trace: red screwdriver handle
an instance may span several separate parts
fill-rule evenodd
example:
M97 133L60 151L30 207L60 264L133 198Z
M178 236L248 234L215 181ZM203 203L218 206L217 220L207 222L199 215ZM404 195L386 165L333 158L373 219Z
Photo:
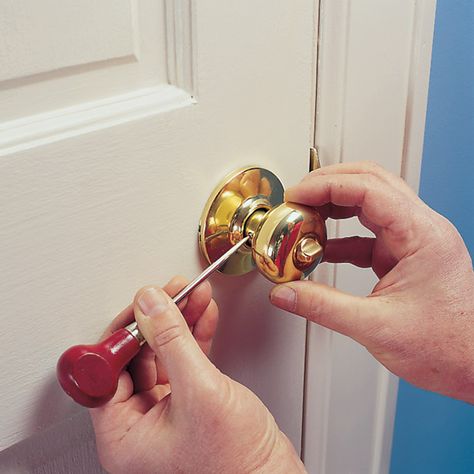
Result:
M79 345L71 347L62 354L57 364L57 378L64 391L79 404L91 408L103 405L113 397L117 389L119 375L123 369L138 352L140 348L140 340L126 329L122 328L103 341L95 345Z

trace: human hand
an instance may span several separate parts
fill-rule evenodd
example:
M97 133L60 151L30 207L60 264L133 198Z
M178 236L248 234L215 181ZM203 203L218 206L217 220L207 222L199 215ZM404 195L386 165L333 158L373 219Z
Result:
M346 262L361 267L372 267L379 280L369 297L352 296L325 285L309 281L294 282L274 287L271 294L271 302L275 305L348 336L362 344L384 365L395 374L422 388L474 403L474 276L470 257L462 239L452 224L427 206L407 185L402 179L391 174L373 163L362 162L324 167L309 174L296 186L287 190L285 200L317 207L324 218L340 219L357 216L362 224L375 234L375 238L352 237L328 240L324 261L336 263Z
M121 372L115 397L104 406L90 410L95 432L99 457L104 468L113 473L189 473L305 472L302 464L288 439L280 432L272 416L260 400L249 390L221 373L207 358L217 324L218 312L216 304L211 298L211 288L208 282L200 284L180 306L181 312L168 295L177 294L188 282L179 276L169 282L163 290L153 287L144 288L138 292L133 303L116 318L103 337L107 337L114 331L130 322L134 313L140 329L147 341L126 371Z

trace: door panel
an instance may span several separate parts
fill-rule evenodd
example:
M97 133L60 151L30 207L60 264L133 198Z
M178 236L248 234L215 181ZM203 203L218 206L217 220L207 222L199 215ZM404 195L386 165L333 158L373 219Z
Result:
M138 287L152 283L162 284L176 272L191 277L203 268L197 249L196 229L203 205L216 183L231 170L251 163L271 168L287 184L296 182L306 173L314 107L314 65L315 2L305 0L290 8L287 2L259 1L222 2L181 0L165 2L113 2L102 7L91 2L98 22L104 20L107 28L90 30L96 49L87 43L65 42L56 55L44 56L33 63L30 54L34 37L8 36L24 55L6 55L10 73L0 85L2 102L0 121L0 258L3 270L0 285L3 310L1 335L3 384L0 411L0 444L3 449L47 429L52 438L42 439L44 460L55 456L47 439L74 440L73 432L89 419L59 390L54 373L57 356L70 345L96 340L113 316L129 303ZM268 303L269 284L258 274L239 277L215 276L214 285L222 319L213 356L218 366L259 394L298 449L301 437L305 333L305 322L275 310ZM47 21L42 11L35 18L21 14L31 2L8 2L0 29L5 44L6 22L26 31L28 25L36 25L31 33L42 36L37 22ZM29 440L6 451L0 460L6 464L32 458L33 444ZM60 27L50 34L51 45L61 41L65 32ZM70 10L61 6L59 24L66 26ZM75 472L92 472L91 462L75 466ZM49 0L43 8L49 13L56 2Z
M76 2L72 0L47 0L40 2L32 0L8 0L0 3L0 56L2 63L0 74L0 97L2 121L26 118L36 114L107 98L117 103L117 95L166 84L175 67L168 66L167 59L176 57L176 44L171 40L175 29L174 14L178 5L171 1L157 0L109 0L98 2L87 0ZM188 2L175 2L180 5L189 7ZM184 66L187 58L183 57L181 61ZM185 42L184 31L180 31Z

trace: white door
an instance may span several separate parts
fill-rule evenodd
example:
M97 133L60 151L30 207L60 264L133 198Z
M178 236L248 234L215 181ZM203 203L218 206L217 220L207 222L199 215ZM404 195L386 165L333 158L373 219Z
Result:
M298 5L270 0L229 2L178 0L110 0L77 2L70 0L8 0L0 3L0 229L2 328L0 335L2 382L0 408L0 447L6 450L0 458L0 471L96 472L98 468L86 412L63 395L55 380L55 364L60 353L70 345L95 341L113 316L129 303L138 287L155 282L162 284L177 273L192 277L202 269L197 246L197 226L202 209L215 184L230 171L248 164L263 165L281 177L285 184L297 182L307 170L309 148L312 144L315 84L315 1L301 0ZM235 278L220 275L213 280L222 317L214 356L222 370L251 388L263 399L298 450L301 443L305 344L305 323L302 319L279 313L268 304L269 284L258 274Z
M129 303L136 289L148 283L163 283L176 272L191 277L201 270L196 234L201 209L216 183L231 170L250 164L262 165L279 175L285 184L294 184L307 172L309 147L317 142L323 164L373 158L417 186L421 150L435 0L317 0L279 1L269 0L228 2L205 0L81 0L5 0L0 3L0 298L2 304L0 430L0 471L5 473L50 472L99 473L90 423L85 411L70 401L57 387L54 370L59 353L72 344L94 341L115 314ZM215 276L213 282L222 317L213 356L222 370L251 388L261 397L304 458L310 473L387 473L396 384L357 344L314 325L307 327L302 319L279 313L268 304L269 283L256 273L242 277ZM373 276L345 267L321 266L314 277L349 291L368 292ZM350 224L329 227L331 236L360 231Z

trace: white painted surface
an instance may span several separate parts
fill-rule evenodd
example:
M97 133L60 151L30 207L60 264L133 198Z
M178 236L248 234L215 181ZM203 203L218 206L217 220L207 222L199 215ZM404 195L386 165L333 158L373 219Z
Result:
M19 119L72 106L79 106L86 102L109 98L147 88L166 84L173 71L167 64L168 57L174 57L173 48L177 45L168 41L167 35L174 29L174 21L167 21L165 16L173 12L177 6L187 2L174 2L162 0L103 0L99 2L92 0L77 1L73 0L5 0L0 3L0 97L2 121ZM178 44L189 43L180 30L181 35ZM186 64L185 58L181 56L182 64ZM181 88L181 83L171 82Z
M2 33L2 40L0 44L0 57L2 61L2 68L0 72L0 81L4 81L47 72L63 68L134 55L132 15L130 0L103 0L99 3L92 0L83 0L79 3L73 0L44 0L40 2L32 0L3 0L0 6L0 29Z
M318 66L316 141L323 165L367 159L377 161L389 170L405 177L413 188L417 190L422 149L435 7L435 0L399 1L358 0L321 0ZM308 338L307 373L305 404L304 460L310 474L379 474L388 473L398 381L373 359L365 349L347 338L315 325L310 325ZM369 293L376 281L371 271L358 269L348 265L326 265L317 272L316 278L350 293L365 295ZM330 224L330 236L370 235L357 221L351 220Z
M303 0L290 9L286 2L258 1L225 2L176 0L164 2L163 23L144 9L156 26L153 36L169 38L164 48L145 46L164 52L164 80L158 75L148 84L137 71L122 72L119 65L111 66L114 78L132 77L125 91L84 66L70 66L66 75L50 71L9 82L10 93L0 112L0 242L2 319L1 344L2 395L0 399L0 447L0 472L58 472L99 473L87 416L58 389L54 373L57 357L69 345L95 340L112 317L129 303L136 289L147 283L163 283L176 272L192 277L201 270L196 241L197 224L203 206L213 187L226 173L245 164L258 163L276 172L287 183L296 183L307 170L308 148L312 142L314 103L315 8L312 0ZM259 394L298 449L301 440L305 322L271 308L267 300L269 285L258 274L242 278L215 277L214 282L222 316L214 356L220 368ZM71 101L68 91L76 91L78 82L96 86L92 95L81 89ZM15 23L15 10L8 20ZM112 58L100 62L113 64Z

